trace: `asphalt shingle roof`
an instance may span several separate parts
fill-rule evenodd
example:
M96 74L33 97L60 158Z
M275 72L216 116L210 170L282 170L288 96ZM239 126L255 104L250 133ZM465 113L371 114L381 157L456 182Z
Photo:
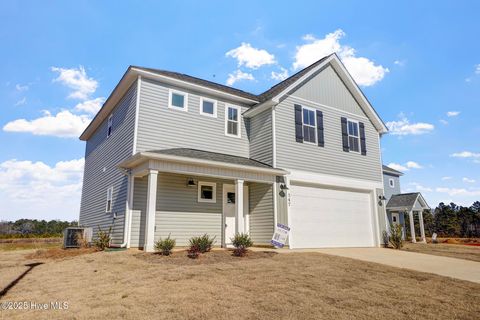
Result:
M402 194L392 195L386 206L387 209L392 208L397 208L402 207L409 208L413 207L417 198L419 194L418 192L414 193L406 193Z
M392 173L393 173L400 175L398 176L403 175L403 173L399 171L389 167L385 165L382 165L382 169L385 171L388 171Z
M273 168L268 165L263 163L249 158L225 154L193 149L185 148L171 148L173 149L153 150L148 151L148 152L167 155L171 155L190 158L205 160L214 161L247 166L262 168Z

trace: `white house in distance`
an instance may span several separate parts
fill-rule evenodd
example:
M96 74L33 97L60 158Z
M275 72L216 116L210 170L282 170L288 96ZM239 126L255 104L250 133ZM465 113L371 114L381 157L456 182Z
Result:
M235 233L248 232L255 244L269 244L276 224L280 223L291 227L288 242L289 248L354 247L380 246L382 232L388 225L384 199L384 171L381 160L380 137L388 131L385 125L336 55L332 53L258 95L180 73L142 67L130 66L101 109L80 137L86 143L85 170L79 222L83 226L107 228L113 225L112 244L124 247L136 247L151 251L156 240L170 234L180 246L187 245L190 237L207 233L217 238L217 245L227 246Z

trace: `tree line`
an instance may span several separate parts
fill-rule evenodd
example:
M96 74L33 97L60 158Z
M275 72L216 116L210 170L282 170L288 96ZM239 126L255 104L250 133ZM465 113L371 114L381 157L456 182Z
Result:
M40 237L61 237L65 228L78 225L78 221L68 221L52 220L48 221L44 220L28 219L20 219L13 222L11 221L0 221L0 238L17 238Z

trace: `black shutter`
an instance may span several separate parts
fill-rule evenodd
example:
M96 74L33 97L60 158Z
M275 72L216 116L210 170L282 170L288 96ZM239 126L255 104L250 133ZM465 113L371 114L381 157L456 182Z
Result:
M359 124L360 140L361 153L362 155L366 155L367 153L366 146L365 129L364 123L360 122Z
M323 118L323 114L321 111L317 110L316 109L317 134L318 146L323 147L324 147L324 135Z
M347 123L347 119L345 117L341 117L341 127L342 137L343 151L348 152L349 152L348 139Z
M303 142L303 131L302 112L302 107L299 105L295 104L294 106L295 112L295 128L296 142L304 143Z

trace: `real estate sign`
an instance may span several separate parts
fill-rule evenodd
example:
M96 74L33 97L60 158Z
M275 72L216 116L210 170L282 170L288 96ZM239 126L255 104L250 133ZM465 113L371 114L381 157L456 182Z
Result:
M285 246L286 242L290 229L288 226L278 223L277 224L271 242L275 247L281 248Z

